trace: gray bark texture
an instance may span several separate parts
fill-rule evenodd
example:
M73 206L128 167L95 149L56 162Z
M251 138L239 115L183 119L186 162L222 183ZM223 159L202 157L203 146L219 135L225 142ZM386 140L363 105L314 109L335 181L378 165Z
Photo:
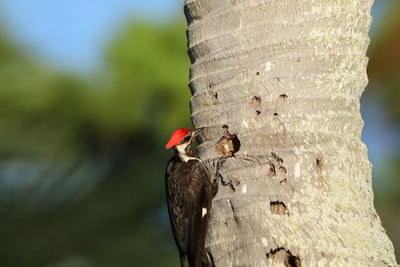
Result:
M206 127L198 137L200 158L212 167L221 179L218 193L214 199L206 245L215 266L396 266L393 246L386 234L374 208L371 181L371 165L367 157L367 149L360 139L363 123L360 113L360 97L368 81L366 73L367 59L366 52L369 42L368 32L371 21L370 12L373 0L186 0L184 8L188 23L188 43L191 62L190 77L192 120L196 128ZM237 136L241 148L233 155L221 159L214 146L224 133L223 125L228 125L229 133Z

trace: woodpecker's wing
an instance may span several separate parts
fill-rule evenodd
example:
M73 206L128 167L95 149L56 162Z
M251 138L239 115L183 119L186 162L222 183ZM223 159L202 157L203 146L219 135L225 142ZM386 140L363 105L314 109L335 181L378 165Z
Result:
M185 204L186 192L191 178L186 175L186 172L182 173L183 166L181 161L176 157L174 157L168 162L165 176L166 188L168 209L173 235L178 248L181 253L187 254L188 250L188 232L189 218L185 214Z
M188 191L191 196L187 199L198 199L192 205L190 225L190 237L189 254L190 252L189 263L195 266L212 266L209 262L207 254L205 250L205 240L209 218L209 213L211 208L212 198L212 189L208 171L204 169L203 163L199 162L200 164L197 165L199 170L204 170L195 178L192 179Z
M166 175L166 182L168 209L173 233L175 240L180 251L184 253L188 256L190 266L204 254L204 242L209 215L209 211L211 207L212 194L211 185L209 174L200 160L190 160L187 162L183 162L176 158L172 158L167 166Z

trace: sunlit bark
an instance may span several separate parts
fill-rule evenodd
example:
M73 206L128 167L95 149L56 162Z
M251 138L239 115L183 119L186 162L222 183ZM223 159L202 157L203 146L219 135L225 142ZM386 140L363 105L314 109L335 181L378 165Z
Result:
M222 126L227 124L230 133L236 134L240 141L240 151L220 163L219 173L223 182L214 201L206 244L216 266L260 266L282 264L293 266L327 266L328 262L333 266L392 266L396 265L392 244L386 235L373 206L373 194L371 184L371 165L367 157L367 149L360 139L363 122L360 115L360 97L367 83L366 68L367 63L366 50L369 43L368 32L371 20L370 13L372 0L186 0L185 11L188 22L188 46L192 63L190 75L192 118L195 127L206 127L199 139L198 151L201 158L212 166L219 158L214 146L223 134Z

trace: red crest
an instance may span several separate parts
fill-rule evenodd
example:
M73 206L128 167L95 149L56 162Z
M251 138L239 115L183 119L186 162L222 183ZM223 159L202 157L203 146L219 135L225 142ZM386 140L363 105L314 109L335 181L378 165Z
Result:
M172 133L172 134L168 142L165 147L168 149L179 144L181 141L186 135L189 131L193 131L191 129L185 128L181 128L176 130Z

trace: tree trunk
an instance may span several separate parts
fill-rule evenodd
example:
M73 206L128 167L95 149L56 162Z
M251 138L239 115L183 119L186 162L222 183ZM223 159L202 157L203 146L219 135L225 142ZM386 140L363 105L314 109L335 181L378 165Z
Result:
M188 23L188 44L191 61L190 78L192 118L195 127L206 127L199 137L198 155L210 166L215 166L219 158L214 146L223 134L222 125L228 125L230 134L236 134L240 142L240 149L234 156L221 159L217 171L222 181L217 195L214 199L206 245L215 266L329 266L396 266L393 247L384 230L374 208L371 181L371 165L367 157L367 149L360 139L363 123L360 114L360 97L367 83L366 69L367 63L366 50L369 43L368 32L371 20L370 13L373 0L185 0L185 12Z

